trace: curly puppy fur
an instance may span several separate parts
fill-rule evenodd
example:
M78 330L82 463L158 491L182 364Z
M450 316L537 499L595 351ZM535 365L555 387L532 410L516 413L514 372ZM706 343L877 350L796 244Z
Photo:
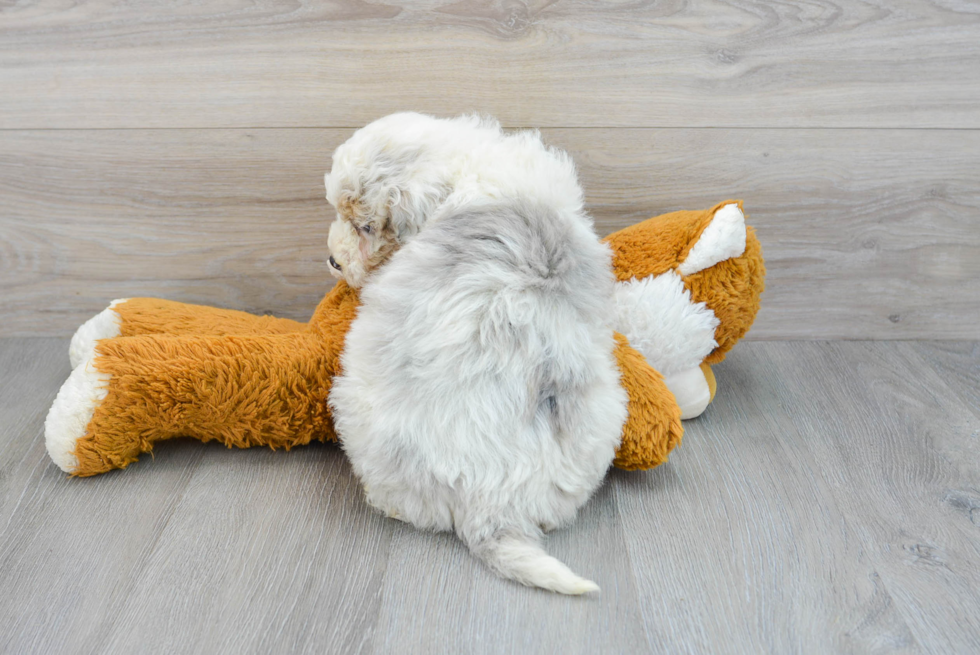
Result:
M395 114L366 126L336 151L326 195L339 214L329 236L337 273L361 289L362 306L346 338L342 369L328 397L340 438L373 507L424 529L455 531L473 552L503 577L557 592L579 594L599 589L541 550L541 533L569 522L602 481L619 443L628 405L614 357L611 253L596 237L570 157L543 144L537 132L503 133L498 122L472 117L441 120L416 114Z

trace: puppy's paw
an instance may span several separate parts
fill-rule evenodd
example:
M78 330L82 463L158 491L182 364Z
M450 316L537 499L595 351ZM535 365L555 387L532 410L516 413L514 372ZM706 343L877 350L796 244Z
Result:
M386 516L389 518L401 521L402 522L408 522L408 520L403 517L400 512L396 509L390 509L386 511Z
M368 505L384 515L388 518L395 519L404 522L409 522L396 507L392 506L386 499L379 498L377 494L373 494L371 487L365 484L363 488L365 495L365 499Z
M110 375L98 372L90 359L78 364L61 388L48 413L45 423L45 443L49 456L65 473L74 473L79 465L75 453L78 440L84 437L89 423L96 409L107 394Z
M127 301L129 299L118 299L111 302L107 308L90 319L79 328L72 338L69 350L69 354L71 366L75 368L94 357L96 343L100 340L119 336L121 328L121 316L113 309L118 305Z

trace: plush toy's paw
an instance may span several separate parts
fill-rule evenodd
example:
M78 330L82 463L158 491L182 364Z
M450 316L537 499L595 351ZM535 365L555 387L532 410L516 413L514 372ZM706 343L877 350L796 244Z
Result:
M72 338L69 350L70 363L73 369L94 357L96 343L100 340L119 336L120 332L121 317L113 308L129 299L118 299L111 302L107 308L90 319L79 328Z
M703 413L714 397L715 387L715 378L710 368L703 364L702 365L664 376L664 382L673 395L681 411L681 419L685 420L695 418Z
M96 409L105 397L107 393L110 375L98 372L92 364L92 360L88 359L80 363L72 372L68 379L63 385L49 411L45 423L45 443L50 458L66 473L74 473L79 465L75 453L78 440L85 436L87 427Z

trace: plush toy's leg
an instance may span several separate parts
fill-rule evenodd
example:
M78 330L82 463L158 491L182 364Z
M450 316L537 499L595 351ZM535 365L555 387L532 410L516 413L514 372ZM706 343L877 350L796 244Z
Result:
M97 356L78 365L60 391L46 419L45 434L48 453L60 468L75 475L88 476L129 465L158 441L184 435L206 441L216 439L230 446L248 447L258 445L287 448L314 440L336 439L326 402L332 379L339 369L339 347L319 333L307 332L246 337L177 337L161 335L122 337L99 342Z
M72 338L69 352L72 368L93 356L96 341L121 336L133 336L145 334L197 335L206 336L280 334L302 331L307 325L295 321L267 316L258 316L239 311L176 302L153 298L116 299L108 307L81 326Z
M681 442L683 432L679 407L660 374L650 366L645 357L629 345L623 335L617 333L615 354L621 373L621 383L629 396L628 417L623 429L623 437L613 462L616 467L629 470L648 469L663 463L667 460L669 452Z

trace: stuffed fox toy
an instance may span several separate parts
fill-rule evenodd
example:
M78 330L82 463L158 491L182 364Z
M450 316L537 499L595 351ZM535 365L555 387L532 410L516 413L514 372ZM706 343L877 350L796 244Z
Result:
M358 292L340 281L317 307L309 323L150 298L118 300L78 329L69 347L73 371L56 397L45 422L46 448L59 468L75 476L89 476L128 466L160 441L183 436L239 447L264 446L280 448L337 439L327 401L333 377L338 374L345 335L358 310ZM652 218L608 236L616 278L616 354L623 386L629 395L628 416L614 464L623 469L646 469L662 463L682 438L681 419L700 415L714 396L715 382L709 365L719 362L750 327L757 312L765 274L760 245L752 230L745 225L741 201L729 201L703 211L680 211Z

